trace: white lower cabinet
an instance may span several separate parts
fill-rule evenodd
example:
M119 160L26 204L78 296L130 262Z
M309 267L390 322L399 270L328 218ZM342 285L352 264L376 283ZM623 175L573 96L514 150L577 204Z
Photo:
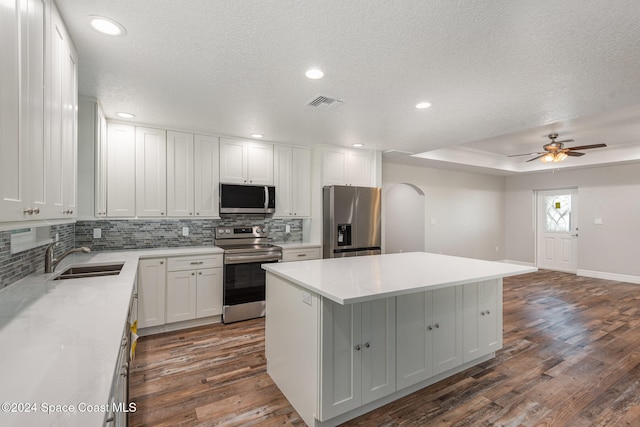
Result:
M145 328L189 320L198 319L222 314L222 255L179 256L160 259L144 259L140 261L138 273L138 288L139 328Z
M138 324L139 328L151 327L165 324L166 276L166 260L164 259L146 259L140 260L138 267Z
M394 392L396 388L395 298L387 298L368 302L345 305L340 305L326 299L322 300L320 380L320 419L327 420Z
M467 284L463 286L464 326L463 336L464 348L464 362L470 361L482 356L496 351L502 348L502 280L495 279L489 281Z
M418 383L462 364L463 354L462 338L463 332L462 287L456 286L397 297L397 378L398 388L402 388Z
M168 263L167 286L166 322L170 323L222 314L222 261L221 256L201 256L197 257L182 257L170 258Z

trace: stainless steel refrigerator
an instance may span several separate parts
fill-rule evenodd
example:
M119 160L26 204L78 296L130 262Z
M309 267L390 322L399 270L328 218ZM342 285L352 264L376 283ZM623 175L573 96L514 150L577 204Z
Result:
M381 254L381 189L369 187L341 186L329 186L323 188L323 258L332 258Z

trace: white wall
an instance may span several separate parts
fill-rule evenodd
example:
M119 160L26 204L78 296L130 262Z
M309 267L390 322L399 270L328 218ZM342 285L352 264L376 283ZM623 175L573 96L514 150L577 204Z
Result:
M505 229L506 259L531 263L535 260L534 241L535 237L534 190L539 190L578 187L579 203L578 273L599 272L640 277L640 163L632 164L511 176L506 178L506 224ZM596 217L604 220L602 225L593 224Z
M412 166L383 163L382 170L383 204L385 203L385 194L394 184L409 183L418 187L425 193L425 250L428 252L490 260L499 260L504 258L505 177L493 176Z

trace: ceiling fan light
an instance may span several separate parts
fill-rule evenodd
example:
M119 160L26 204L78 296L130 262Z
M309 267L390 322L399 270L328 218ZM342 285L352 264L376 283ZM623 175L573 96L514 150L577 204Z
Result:
M562 152L555 154L553 161L556 162L560 162L567 158L568 156L566 153Z
M545 163L553 162L554 160L554 155L551 153L549 153L540 158L541 161Z

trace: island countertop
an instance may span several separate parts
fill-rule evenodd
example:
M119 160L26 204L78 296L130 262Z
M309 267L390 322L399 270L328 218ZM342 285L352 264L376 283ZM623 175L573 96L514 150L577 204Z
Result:
M538 271L535 267L422 252L405 253L313 260L296 262L263 264L263 269L340 304L349 304L475 282L523 274Z

